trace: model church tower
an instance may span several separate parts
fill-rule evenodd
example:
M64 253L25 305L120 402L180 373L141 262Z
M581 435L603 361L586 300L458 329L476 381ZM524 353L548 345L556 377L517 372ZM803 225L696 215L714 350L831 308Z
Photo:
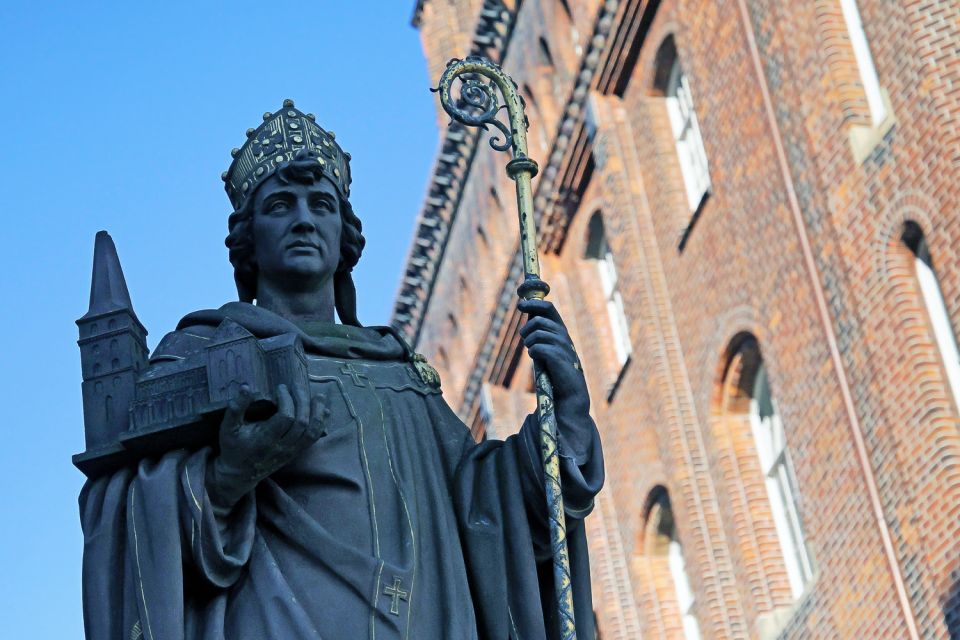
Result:
M127 430L129 425L129 408L134 398L136 379L147 364L146 330L135 315L113 240L105 230L96 234L89 309L85 315L76 321L79 329L78 345L81 353L82 391L87 453L117 445L119 436Z

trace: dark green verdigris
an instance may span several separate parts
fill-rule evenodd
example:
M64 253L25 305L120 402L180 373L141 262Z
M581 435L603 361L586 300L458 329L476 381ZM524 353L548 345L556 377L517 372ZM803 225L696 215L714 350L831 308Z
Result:
M84 612L87 639L384 639L561 638L554 600L553 556L537 415L529 415L516 436L477 443L442 398L437 373L390 327L364 327L358 322L352 272L363 250L362 224L349 204L349 156L315 120L288 101L249 134L223 178L232 206L227 241L240 301L186 315L147 358L144 329L134 314L113 243L105 232L97 235L90 310L79 322L87 448L74 462L89 476L79 499L84 540ZM551 378L557 431L557 467L566 517L571 584L580 638L593 637L584 519L603 480L602 454L580 365L562 320L551 303L533 298L519 304L530 317L520 333L536 365Z

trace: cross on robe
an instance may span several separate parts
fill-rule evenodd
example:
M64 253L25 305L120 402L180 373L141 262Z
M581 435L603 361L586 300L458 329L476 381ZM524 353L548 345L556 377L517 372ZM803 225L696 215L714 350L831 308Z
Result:
M402 579L398 576L394 576L394 584L384 588L384 594L391 596L391 600L390 613L399 616L399 600L408 601L409 592L402 590L401 587Z
M351 377L354 384L359 387L365 387L361 379L368 380L367 376L353 367L351 364L347 364L340 368L340 372Z

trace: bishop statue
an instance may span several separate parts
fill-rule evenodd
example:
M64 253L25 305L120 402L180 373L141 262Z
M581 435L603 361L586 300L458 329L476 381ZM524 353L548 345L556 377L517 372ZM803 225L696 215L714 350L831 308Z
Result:
M360 324L351 272L365 248L361 222L350 203L350 157L327 130L288 100L247 135L223 178L231 205L226 241L238 294L236 301L186 315L148 357L144 328L135 316L111 238L102 232L97 237L90 311L79 320L87 448L74 462L89 476L79 499L83 537L83 606L87 640L537 640L557 637L552 602L551 554L535 413L509 439L477 442L442 397L438 375L393 328ZM563 320L550 302L529 299L518 304L528 318L520 333L532 359L552 377L578 637L594 637L584 520L604 479L602 452L581 367Z

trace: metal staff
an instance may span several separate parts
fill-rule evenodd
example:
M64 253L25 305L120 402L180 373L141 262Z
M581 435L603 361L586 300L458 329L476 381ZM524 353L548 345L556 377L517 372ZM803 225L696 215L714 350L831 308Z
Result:
M520 224L520 241L524 267L524 280L517 291L522 299L544 299L550 288L541 278L537 249L531 181L538 171L538 164L528 156L526 132L529 124L524 111L525 104L516 84L498 65L483 57L469 56L464 60L452 59L440 79L438 89L442 106L452 119L467 125L487 129L489 124L500 130L505 137L502 141L497 135L490 139L490 146L499 151L512 150L512 158L506 165L507 174L515 182ZM535 364L536 389L542 457L546 480L545 484L553 559L553 571L560 637L564 640L576 640L576 633L563 500L561 486L552 385L547 373ZM461 82L459 103L451 95L453 80L460 77ZM501 108L507 108L509 127L495 117ZM504 105L498 103L497 88L504 98Z

